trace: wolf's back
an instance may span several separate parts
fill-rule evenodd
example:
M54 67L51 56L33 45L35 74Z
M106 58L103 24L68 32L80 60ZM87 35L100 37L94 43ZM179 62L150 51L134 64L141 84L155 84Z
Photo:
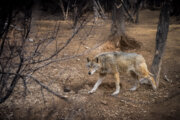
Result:
M136 64L145 63L145 60L143 56L139 54L134 53L130 53L122 52L114 51L116 52L105 52L100 54L95 57L98 57L99 58L101 62L105 62L109 61L107 62L112 62L119 59L119 60L130 61L135 63Z

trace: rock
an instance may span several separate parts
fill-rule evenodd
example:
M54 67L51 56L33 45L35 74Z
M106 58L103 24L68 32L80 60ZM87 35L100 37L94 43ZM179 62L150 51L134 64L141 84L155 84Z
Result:
M64 87L64 92L70 92L72 90L68 87Z
M107 101L103 100L101 100L101 102L103 105L107 105Z
M89 47L85 46L83 46L87 49L89 49Z
M167 75L164 75L164 80L168 81L168 82L172 83L172 80L168 79Z
M33 42L33 39L31 38L28 39L30 40L28 41Z

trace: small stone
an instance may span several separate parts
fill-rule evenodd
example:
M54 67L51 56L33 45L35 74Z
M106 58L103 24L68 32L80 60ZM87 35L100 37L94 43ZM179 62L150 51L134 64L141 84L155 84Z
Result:
M33 39L31 38L28 39L30 40L28 41L33 42Z
M70 92L72 90L68 87L64 87L64 92Z
M172 80L168 79L167 75L164 75L164 80L169 81L167 82L172 82Z
M85 46L86 49L89 49L89 47Z
M103 105L107 105L107 101L103 100L101 100L101 102Z

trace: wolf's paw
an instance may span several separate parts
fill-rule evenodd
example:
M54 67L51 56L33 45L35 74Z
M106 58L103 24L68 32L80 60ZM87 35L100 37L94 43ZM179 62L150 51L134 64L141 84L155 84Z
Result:
M150 84L148 80L143 78L144 79L140 79L140 84Z
M116 91L114 92L110 95L115 96L119 94L119 91Z
M134 86L130 89L128 90L133 91L137 90L137 86Z
M157 86L156 85L152 85L154 91L157 91Z
M89 91L88 94L91 94L95 92L96 91L92 89L92 90Z

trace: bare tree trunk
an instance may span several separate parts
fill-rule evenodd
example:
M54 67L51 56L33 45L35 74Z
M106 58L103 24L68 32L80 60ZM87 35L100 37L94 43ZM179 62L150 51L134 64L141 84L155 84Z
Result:
M89 6L93 6L91 4L91 2L85 0L81 1L75 0L74 4L73 5L73 10L74 8L73 13L74 13L73 16L73 28L76 29L79 18L82 17L83 14L85 13Z
M100 9L102 17L104 18L105 16L104 10L101 5L99 1L100 0L97 0L97 3Z
M93 0L93 4L94 16L95 20L97 20L100 16L98 8L98 6L95 0Z
M157 87L159 86L159 77L161 69L162 58L164 50L166 43L168 33L169 25L169 4L166 0L163 4L160 14L159 21L157 29L156 40L156 44L155 53L151 68L151 71L154 75L154 77L156 81Z
M124 13L124 9L122 5L121 1L117 0L114 0L112 15L112 20L113 24L112 22L112 27L111 29L113 34L116 34L121 35L119 36L125 35L125 26Z
M60 4L59 2L59 5L61 8L63 15L65 21L66 19L66 15L63 2L62 0L59 0Z
M99 4L99 0L92 0L93 4L94 16L96 21L99 17L100 17L104 19L105 17L104 11L103 8L102 9L100 2Z
M123 0L125 1L121 0L121 2L125 11L126 12L128 16L130 21L134 23L134 19L133 18L129 12L127 7L129 6L127 5L127 3L128 5L127 0Z
M74 8L73 13L74 11L73 16L73 28L75 29L77 25L78 17L78 8L76 4L77 3L74 3L73 8Z
M69 11L70 0L68 0L68 3L66 11L65 20L67 20Z
M125 4L121 1L123 0L114 0L113 2L112 19L112 24L111 31L112 33L110 37L110 40L114 42L115 46L115 47L119 47L122 51L124 50L131 49L140 48L140 44L138 42L131 38L128 38L125 33L125 16L124 14L125 10L124 12L125 5L122 4Z
M134 16L135 14L136 16L135 23L137 24L139 21L139 11L141 2L145 1L143 0L138 0L135 6Z

